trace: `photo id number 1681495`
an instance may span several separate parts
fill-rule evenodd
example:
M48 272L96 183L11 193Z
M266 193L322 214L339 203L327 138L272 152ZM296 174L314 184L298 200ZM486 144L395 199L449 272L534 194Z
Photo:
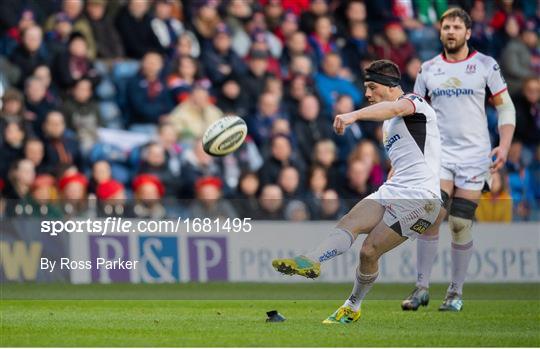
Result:
M208 218L187 218L182 221L186 227L186 233L196 233L227 232L251 232L252 229L251 218L214 218L216 219Z

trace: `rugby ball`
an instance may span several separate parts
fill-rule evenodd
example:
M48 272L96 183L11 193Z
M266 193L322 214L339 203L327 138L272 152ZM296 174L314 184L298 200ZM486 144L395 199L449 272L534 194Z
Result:
M233 152L241 146L247 134L247 126L244 120L237 116L228 116L221 118L209 126L202 137L203 149L209 154L215 156L224 156Z

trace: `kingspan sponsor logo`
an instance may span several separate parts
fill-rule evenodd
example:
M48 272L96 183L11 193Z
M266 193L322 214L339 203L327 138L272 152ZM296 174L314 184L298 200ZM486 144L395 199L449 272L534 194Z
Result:
M444 96L449 97L458 97L464 95L474 95L474 93L473 89L456 88L448 89L440 89L438 88L434 90L433 91L432 95L436 97Z
M437 88L432 92L432 96L437 97L441 96L452 97L457 97L465 95L474 95L474 90L469 88L462 88L462 82L458 78L452 77L442 84L441 83L442 88Z

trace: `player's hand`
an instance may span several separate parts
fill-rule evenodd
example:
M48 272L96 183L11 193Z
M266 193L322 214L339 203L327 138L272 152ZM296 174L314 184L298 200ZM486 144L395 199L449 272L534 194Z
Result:
M339 114L335 116L335 117L333 125L335 132L339 135L343 135L347 126L354 122L353 116L350 114Z
M495 158L495 159L491 165L490 168L491 173L494 173L500 170L505 164L507 160L508 153L508 149L507 149L503 147L499 146L494 148L490 154L490 158L496 157Z

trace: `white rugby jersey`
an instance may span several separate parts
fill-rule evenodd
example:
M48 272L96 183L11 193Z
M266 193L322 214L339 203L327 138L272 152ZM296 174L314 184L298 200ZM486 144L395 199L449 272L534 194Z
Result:
M430 99L431 104L437 115L442 147L441 158L443 163L489 163L489 155L491 148L485 109L486 86L494 96L505 91L507 87L497 62L493 58L473 50L465 60L450 62L441 54L423 64L416 80L414 88L415 93Z
M406 188L418 188L427 189L439 197L440 193L439 171L440 167L440 138L436 114L430 105L422 97L412 94L405 94L399 99L406 99L414 105L415 111L412 115L397 117L384 121L383 130L384 146L390 159L394 174L386 183Z

